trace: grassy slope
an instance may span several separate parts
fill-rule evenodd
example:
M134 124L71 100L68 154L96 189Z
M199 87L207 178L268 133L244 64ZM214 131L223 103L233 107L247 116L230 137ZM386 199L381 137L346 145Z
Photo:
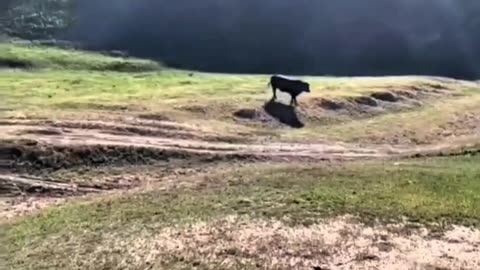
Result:
M480 166L480 156L468 157L427 159L404 162L398 164L358 163L331 166L298 164L265 166L241 170L234 173L228 172L194 180L199 184L196 188L164 191L156 191L122 197L113 197L85 203L72 203L66 206L45 211L34 217L23 218L4 226L6 236L2 240L9 249L9 262L17 269L54 269L99 268L120 269L122 260L129 256L124 248L132 244L127 241L139 240L159 232L163 227L199 221L227 215L244 215L254 218L280 219L289 224L310 224L321 217L351 213L366 221L377 219L394 222L404 215L411 220L427 224L436 223L442 227L446 224L480 224ZM131 270L138 266L131 265ZM70 258L75 253L75 259ZM112 242L117 244L109 246Z
M28 67L38 68L79 70L114 71L138 72L145 71L154 71L160 69L160 65L152 61L140 59L129 59L127 60L119 58L107 56L103 56L93 53L71 50L60 49L51 47L20 45L5 43L0 43L0 63L8 61L21 64Z
M126 109L132 114L156 113L166 115L177 120L199 122L206 116L211 121L206 123L221 132L225 132L225 128L243 130L245 126L236 124L232 115L236 111L242 109L259 109L272 96L267 86L268 77L260 75L235 75L196 73L161 68L155 63L143 60L126 60L89 53L47 48L29 47L7 44L0 44L0 59L24 62L34 67L43 68L30 71L0 71L0 95L4 103L0 105L11 110L3 111L4 116L25 117L84 117L88 115L109 112L118 112ZM319 124L315 120L307 119L306 128L299 130L282 130L272 131L286 138L318 138L322 137L352 141L380 140L384 137L406 134L415 137L417 141L428 141L428 136L442 131L442 126L468 111L474 113L479 110L480 96L477 83L456 82L454 86L459 96L439 99L436 103L407 112L389 114L352 121L347 117L339 118L347 121L337 124ZM309 77L313 92L309 95L300 97L300 110L307 110L305 114L328 119L330 116L318 110L315 102L320 98L334 99L359 96L387 89L409 89L416 85L427 84L439 84L433 78L411 77L349 78ZM392 128L392 120L397 124ZM135 72L118 72L119 70ZM418 133L419 127L424 131ZM264 130L257 126L256 130Z
M402 216L423 223L479 225L480 219L480 166L480 156L407 161L400 163L350 163L341 165L295 164L262 165L234 172L226 171L214 175L186 180L198 183L193 189L182 188L72 203L62 207L46 210L33 217L25 217L0 226L0 253L14 269L120 269L132 259L125 248L133 245L132 239L142 241L165 226L178 225L234 214L254 218L279 218L290 224L309 224L323 217L350 213L358 215L364 222L373 220L394 221ZM180 108L184 106L198 106L210 112L208 124L215 126L219 123L239 128L230 115L236 110L242 108L259 108L269 96L266 86L267 76L246 76L196 73L191 77L189 72L157 68L156 64L135 59L135 73L117 72L112 63L127 61L126 66L134 65L129 61L79 52L69 52L53 49L0 45L9 50L0 50L0 58L27 62L38 69L30 70L4 70L0 72L0 105L8 109L3 116L44 117L83 117L100 114L104 117L126 106L129 114L160 113L176 118L198 122L201 116ZM480 102L475 84L460 84L458 90L463 96L441 99L412 111L392 113L338 124L317 125L313 122L303 130L279 130L284 137L327 137L333 139L355 140L372 137L372 131L378 137L393 133L405 133L413 137L415 133L438 128L449 121L470 112L475 113ZM423 83L432 83L431 79L414 77L370 78L317 78L311 78L313 93L301 99L301 105L311 106L311 100L320 97L334 98L362 95L387 88L406 88ZM137 264L129 264L129 269L146 269L141 259ZM191 268L190 261L180 263Z
M314 134L322 133L327 137L350 141L364 140L376 142L383 142L384 138L398 138L398 142L428 143L438 135L455 133L455 128L449 125L456 121L461 120L466 116L471 115L478 115L479 111L480 97L480 92L466 94L466 97L452 99L448 98L438 100L433 104L413 110L391 114L382 115L372 118L356 120L330 126L328 129L321 127L314 127L310 129L294 132L295 136L302 135L310 138ZM395 142L395 139L391 139L386 142ZM467 131L456 130L460 133ZM478 119L473 121L479 122Z

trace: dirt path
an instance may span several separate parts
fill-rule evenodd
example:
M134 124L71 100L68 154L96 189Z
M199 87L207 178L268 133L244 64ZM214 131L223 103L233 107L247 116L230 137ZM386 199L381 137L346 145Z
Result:
M228 143L219 141L205 140L201 137L201 130L196 130L192 128L187 128L183 125L169 122L162 122L156 121L156 126L148 126L142 122L134 125L130 124L118 124L109 122L93 121L63 122L3 121L0 127L0 133L6 139L29 139L52 145L63 146L78 146L82 145L89 146L96 145L137 147L168 150L199 154L250 156L262 158L285 160L303 159L320 160L342 160L399 157L423 153L439 152L453 147L451 142L449 143L416 147L381 145L357 145L338 142L298 143L271 142L265 143ZM184 137L187 129L191 136Z
M309 227L288 227L280 222L242 220L238 217L228 217L211 223L198 223L186 230L179 227L166 228L152 235L137 235L131 239L121 238L122 243L117 243L116 237L106 244L118 247L121 252L135 264L141 265L152 258L167 258L175 254L181 254L188 260L210 263L222 262L234 268L239 260L233 260L232 255L218 250L235 251L235 256L246 262L262 266L266 269L379 269L387 267L392 269L476 269L479 263L478 257L480 236L479 231L460 227L448 232L442 239L430 239L426 232L413 234L408 236L392 233L389 228L372 228L339 219ZM341 160L393 158L418 154L432 154L452 149L457 145L468 148L469 139L441 144L420 146L359 145L336 142L320 142L311 144L278 142L257 143L224 142L212 140L213 136L193 127L167 122L116 123L97 121L26 121L0 121L0 133L3 139L27 139L50 145L67 147L84 146L123 146L184 152L201 155L250 156L275 160ZM0 174L0 220L9 220L49 207L62 204L71 199L77 199L81 196L91 199L95 196L103 196L110 192L121 193L119 189L109 191L81 186L74 183L60 183L26 175ZM144 186L123 191L144 190ZM172 175L174 185L179 185L178 180ZM25 194L32 189L36 190L31 194ZM99 254L89 253L93 258ZM161 176L152 176L158 181Z
M338 142L298 143L291 143L274 141L265 143L260 142L246 143L235 142L227 143L220 140L215 140L215 134L210 134L199 128L177 123L164 121L139 121L118 123L103 121L68 121L0 120L0 133L5 141L9 139L15 140L24 139L36 141L43 145L60 146L69 149L76 147L116 146L121 147L161 150L167 150L169 154L182 153L192 154L192 156L216 156L221 157L223 161L230 161L230 157L235 158L257 158L270 161L286 161L303 160L318 161L325 160L340 161L362 159L384 159L411 156L417 154L436 154L443 151L450 151L457 145L468 148L468 141L449 142L444 144L428 145L419 147L405 146L375 145L357 145ZM19 212L27 212L33 209L45 207L71 195L77 196L83 194L101 192L106 191L89 187L80 187L73 183L58 183L49 179L33 178L28 175L17 175L8 171L0 175L0 198L8 199L0 202L0 217L5 213L13 217ZM88 165L87 157L81 156L80 164ZM47 151L41 155L54 155ZM40 159L52 158L48 156L41 156ZM165 162L171 162L168 157ZM101 156L109 153L100 153ZM12 197L18 198L12 201ZM68 158L64 156L59 159Z

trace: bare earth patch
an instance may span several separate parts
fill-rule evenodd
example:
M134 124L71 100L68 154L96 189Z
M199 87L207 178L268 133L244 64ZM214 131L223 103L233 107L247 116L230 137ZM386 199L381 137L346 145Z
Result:
M275 160L344 160L401 157L410 156L417 153L446 150L456 147L455 143L440 143L432 145L424 145L420 147L405 147L401 145L363 145L329 141L318 141L314 143L266 142L225 142L217 140L210 141L196 138L168 137L155 135L150 132L138 134L130 132L123 133L107 131L103 129L70 127L66 130L54 132L44 132L49 126L41 126L19 123L0 126L0 132L4 135L4 139L17 141L23 139L30 141L34 148L56 148L61 149L71 154L70 148L88 148L87 154L81 152L82 160L94 153L101 152L101 157L95 156L93 163L103 163L102 159L109 159L110 153L103 153L108 150L121 148L125 150L144 153L149 151L157 159L169 159L174 157L209 156L223 157L230 160L241 159L254 159L252 158ZM57 158L54 163L65 163L65 158ZM125 155L117 156L116 159L124 159ZM83 125L89 125L87 120ZM0 147L4 147L5 142Z
M8 198L0 197L0 220L9 220L16 217L30 214L33 212L49 207L53 206L58 205L65 202L65 198L53 197L32 197L34 196L22 198L20 197L12 198Z
M196 223L189 226L179 226L150 231L145 230L138 235L127 237L107 236L105 241L92 252L74 259L92 262L104 261L103 254L122 254L121 259L116 261L118 267L129 265L137 270L147 266L167 266L174 269L190 265L199 266L203 269L234 269L251 267L255 269L401 269L478 269L480 265L480 231L457 226L438 238L428 238L428 229L419 229L412 233L395 233L403 230L404 225L368 227L354 222L348 217L337 218L318 225L290 227L279 221L270 221L252 220L236 216L230 216L218 220Z
M46 208L58 205L62 205L69 201L75 201L76 199L87 198L92 200L113 194L119 195L130 194L152 190L164 190L193 189L206 184L208 177L212 172L225 171L230 171L232 167L239 168L247 165L227 163L205 162L197 160L171 160L167 162L157 162L153 164L143 165L108 166L95 168L89 167L81 167L70 170L61 170L45 175L36 176L21 174L0 173L0 220L9 220L22 216L34 214Z

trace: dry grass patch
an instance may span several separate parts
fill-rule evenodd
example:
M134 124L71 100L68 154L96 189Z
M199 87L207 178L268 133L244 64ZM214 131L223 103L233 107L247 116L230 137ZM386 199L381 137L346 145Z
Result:
M480 263L478 256L480 241L480 231L459 227L454 228L438 238L429 238L427 229L417 229L408 234L391 232L395 230L401 231L405 224L392 227L380 226L368 227L354 222L348 217L331 219L316 225L291 227L279 221L273 220L254 220L239 216L229 216L209 221L156 229L137 227L133 229L120 232L113 232L103 235L93 243L82 242L73 235L62 249L76 250L76 255L66 260L58 255L50 258L65 269L147 269L185 269L189 268L204 269L385 269L426 269L433 266L448 269L475 269ZM52 238L43 243L38 249L45 250L61 247L55 245L56 239ZM15 259L20 261L36 254L26 251ZM37 265L47 267L52 262L42 261ZM86 235L81 236L91 238Z
M428 230L422 230L410 235L393 234L385 227L365 227L346 218L338 218L307 227L303 226L290 227L278 221L259 221L231 216L220 220L198 223L186 228L166 228L153 238L149 247L148 241L134 241L134 253L147 255L146 261L164 252L165 257L173 257L188 262L197 262L209 268L215 265L227 268L239 268L251 266L263 269L314 269L320 267L331 269L371 268L410 269L434 264L439 267L471 269L480 264L480 261L476 255L480 250L480 231L459 227L447 232L445 236L439 239L427 239Z
M380 114L373 117L358 119L354 121L346 120L346 117L343 122L320 126L311 127L307 129L294 131L283 136L289 138L303 138L307 139L317 136L332 140L339 140L353 142L391 144L395 145L402 144L427 144L438 143L447 140L458 139L459 136L479 136L480 120L475 116L479 114L480 95L476 94L468 94L462 97L454 97L436 100L423 107L418 107L412 110L400 111L393 113Z
M426 159L384 163L372 162L336 164L279 164L271 166L257 165L250 168L228 169L185 178L181 177L168 178L157 188L140 193L136 192L82 202L71 202L66 205L41 211L33 216L13 219L7 224L0 224L4 236L0 235L0 240L8 251L8 266L14 269L144 269L149 267L159 269L216 269L220 268L257 269L281 269L323 267L338 269L399 266L395 269L424 269L428 264L455 269L474 269L472 263L477 263L480 243L478 234L479 208L479 156ZM338 217L349 213L373 227L365 226L355 221ZM453 224L471 226L472 230L461 227L458 238L450 229ZM138 176L149 175L151 170L147 166L138 168ZM100 175L103 171L99 169L85 175L86 179L91 175ZM76 174L62 173L66 180ZM438 239L438 232L447 232L443 238ZM426 224L428 229L417 230ZM404 226L378 224L400 224Z

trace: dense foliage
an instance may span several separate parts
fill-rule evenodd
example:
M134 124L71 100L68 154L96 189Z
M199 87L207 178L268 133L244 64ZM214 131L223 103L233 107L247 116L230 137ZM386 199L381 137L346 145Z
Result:
M7 35L19 37L27 39L45 39L52 38L56 35L67 29L74 19L71 14L73 1L69 0L2 0L1 12L0 27L1 31Z
M428 0L424 1L402 0L328 1L292 0L202 0L119 0L111 1L101 0L3 0L1 4L6 6L1 20L5 31L12 35L30 39L47 38L59 36L81 42L93 49L114 49L127 50L133 55L157 59L174 66L183 68L225 72L313 74L358 75L432 74L464 78L480 78L480 0Z

